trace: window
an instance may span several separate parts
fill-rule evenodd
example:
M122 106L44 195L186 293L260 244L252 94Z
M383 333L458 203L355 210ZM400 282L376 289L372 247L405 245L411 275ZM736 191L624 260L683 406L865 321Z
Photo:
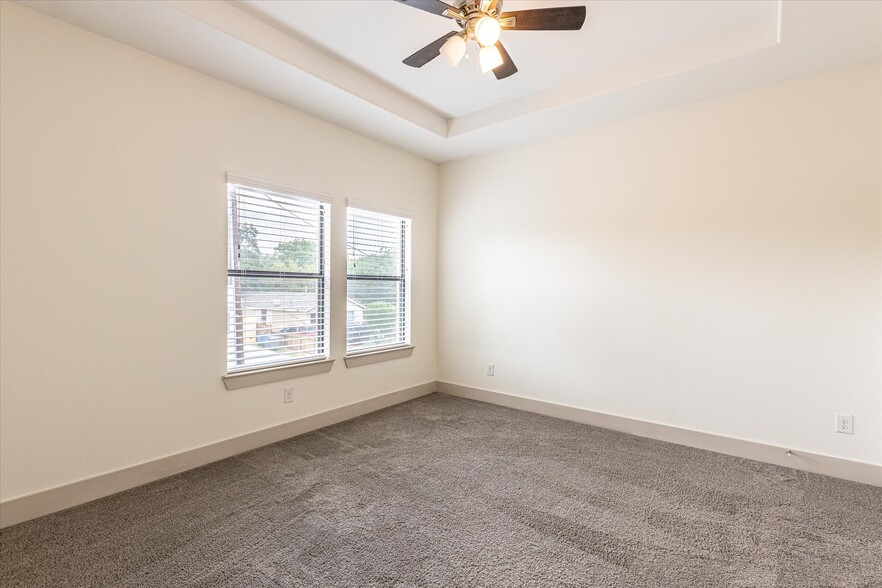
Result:
M350 207L347 216L347 338L346 350L348 355L410 344L410 220L398 216Z
M291 190L231 176L227 177L229 205L227 372L232 373L328 358L328 228L329 204L313 198L294 194Z

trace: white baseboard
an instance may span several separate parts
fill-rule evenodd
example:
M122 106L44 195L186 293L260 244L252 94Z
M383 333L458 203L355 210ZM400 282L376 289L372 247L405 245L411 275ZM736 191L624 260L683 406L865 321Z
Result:
M566 405L444 382L438 382L438 392L577 422L640 436L739 457L878 486L882 486L882 466L819 454L795 450L788 455L786 448L756 442L598 412Z
M794 450L788 456L786 448L619 416L523 397L444 382L429 382L383 395L187 451L31 494L0 501L0 528L12 525L85 503L273 443L341 422L437 391L453 395L678 444L882 487L882 466L819 454Z
M324 412L172 455L31 494L13 498L0 502L0 528L5 527L82 504L248 451L398 404L437 391L436 382L434 381L361 401Z

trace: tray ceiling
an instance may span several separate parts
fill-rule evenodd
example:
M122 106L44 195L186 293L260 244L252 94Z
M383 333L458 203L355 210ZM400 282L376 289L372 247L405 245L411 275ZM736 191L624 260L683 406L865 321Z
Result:
M388 0L239 0L231 2L200 0L130 0L126 2L21 0L21 4L278 101L437 162L457 159L755 86L844 65L882 58L882 3L857 1L745 0L701 1L505 0L505 10L584 4L588 12L582 31L503 31L502 40L520 71L502 82L476 71L474 58L452 69L440 58L419 69L404 66L401 59L452 29L452 21Z

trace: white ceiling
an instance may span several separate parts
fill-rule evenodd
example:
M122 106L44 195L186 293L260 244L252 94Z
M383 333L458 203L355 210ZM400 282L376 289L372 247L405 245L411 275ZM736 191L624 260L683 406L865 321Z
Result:
M452 21L390 0L131 0L127 2L20 0L21 4L278 101L437 162L457 159L755 86L853 63L882 59L882 1L733 0L715 1L505 0L505 10L585 4L587 20L581 31L503 31L502 40L520 72L502 82L473 69L474 59L454 69L438 58L419 70L403 65L400 60L452 29Z
M238 0L237 5L286 31L319 47L427 105L446 118L459 116L612 67L627 60L748 21L777 15L777 0L686 1L682 2L586 0L504 0L504 11L561 6L586 5L586 25L579 31L505 31L501 39L520 72L501 82L491 74L482 74L475 68L476 58L452 69L440 58L419 69L404 66L401 61L416 50L458 27L452 20L393 2L354 0L302 0L291 2L272 0Z

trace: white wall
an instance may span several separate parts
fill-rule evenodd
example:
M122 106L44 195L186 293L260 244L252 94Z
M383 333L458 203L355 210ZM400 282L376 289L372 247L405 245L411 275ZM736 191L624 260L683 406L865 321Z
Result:
M437 166L270 101L10 3L2 2L0 117L0 215L2 222L0 293L2 372L0 384L0 497L4 500L174 453L436 379L436 202ZM345 198L352 197L413 211L413 336L416 347L413 357L347 370L340 359L329 374L228 392L220 380L225 371L226 203L224 172L229 170L332 195L332 305L332 357L342 358L345 336ZM282 404L282 385L296 386L295 403Z
M882 464L882 74L878 63L755 90L615 124L544 143L446 165L441 171L439 329L440 378L436 370L436 165L8 2L0 2L0 448L0 499L6 500L437 379L637 418ZM348 370L338 360L331 373L236 391L224 390L226 222L224 173L230 170L333 195L332 304L344 308L344 209L346 196L407 209L414 212L414 356ZM345 317L338 311L332 318L332 357L342 357ZM856 414L855 436L833 434L833 413ZM294 404L281 404L281 389L290 384L298 390ZM483 375L490 362L497 364L495 378Z
M443 381L877 464L882 461L882 78L878 62L762 88L625 121L559 139L442 166L439 211L439 377ZM855 435L833 433L835 412L855 414ZM485 376L487 363L496 363L496 377Z

